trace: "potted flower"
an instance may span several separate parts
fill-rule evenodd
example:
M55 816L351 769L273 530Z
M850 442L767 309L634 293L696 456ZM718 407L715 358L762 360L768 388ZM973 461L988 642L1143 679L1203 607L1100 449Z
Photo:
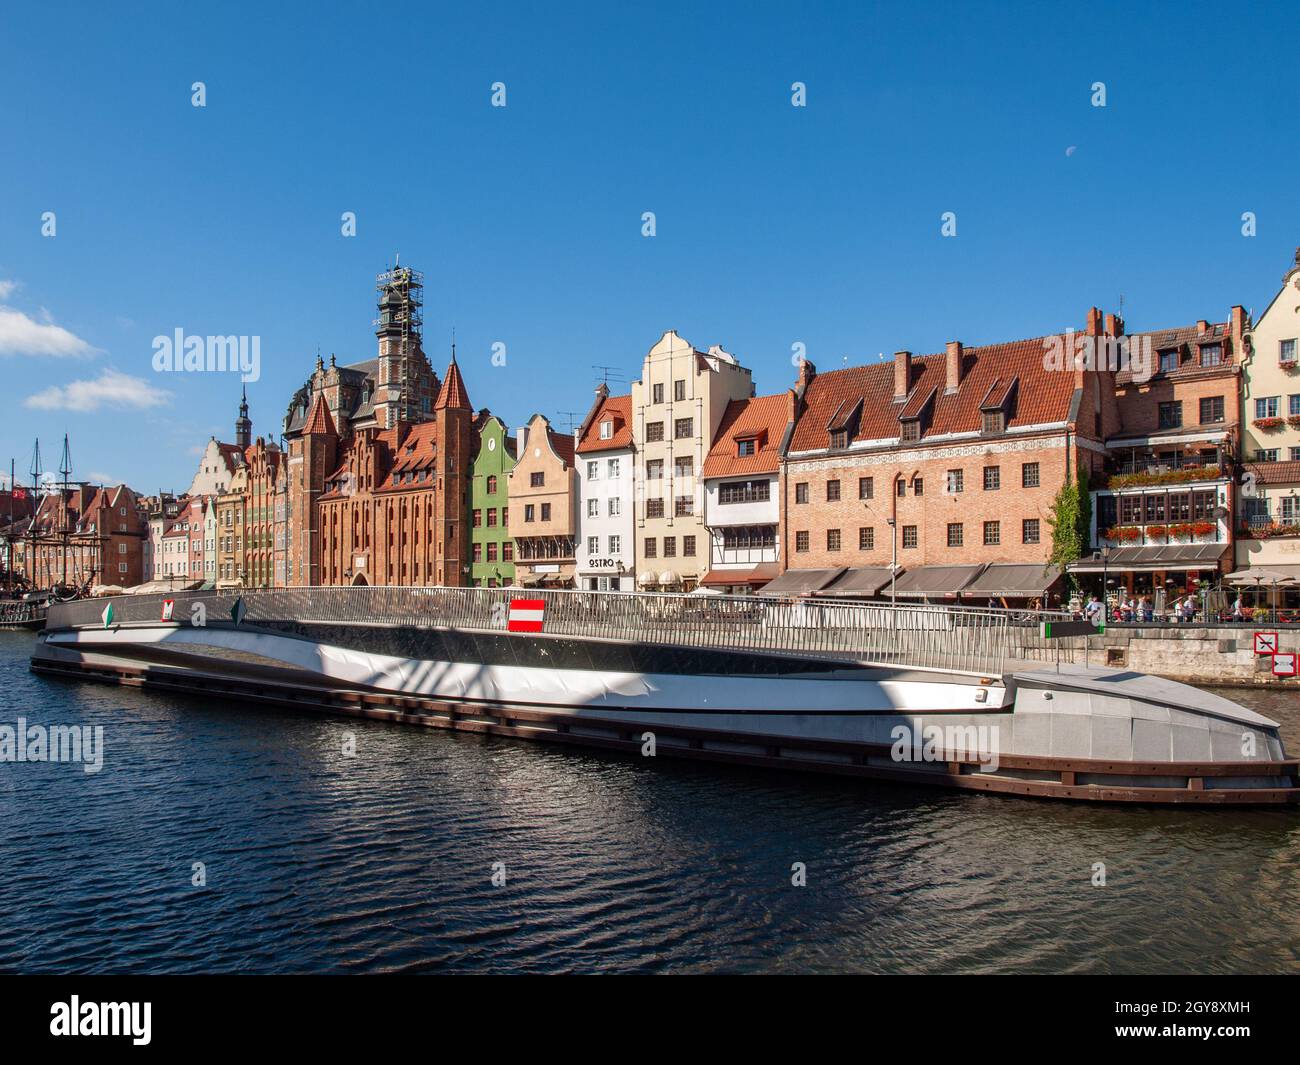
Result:
M1300 415L1290 415L1287 419L1287 423L1290 428L1300 429Z
M1164 541L1168 534L1168 530L1166 526L1162 525L1148 525L1145 530L1148 539L1160 541Z
M1281 417L1266 417L1254 419L1254 425L1259 429L1265 431L1273 431L1278 429L1285 423Z
M1203 521L1192 523L1191 531L1194 536L1207 536L1213 534L1216 530L1216 526L1213 522Z

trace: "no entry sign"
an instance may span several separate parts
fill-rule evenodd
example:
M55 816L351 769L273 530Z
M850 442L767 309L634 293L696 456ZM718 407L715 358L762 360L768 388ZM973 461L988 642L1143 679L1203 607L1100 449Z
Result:
M1255 631L1254 636L1254 654L1259 655L1274 655L1278 649L1278 632Z

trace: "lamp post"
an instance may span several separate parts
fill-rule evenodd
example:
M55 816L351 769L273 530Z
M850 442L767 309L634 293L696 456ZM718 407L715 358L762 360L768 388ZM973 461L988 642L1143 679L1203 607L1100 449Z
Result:
M1104 545L1101 549L1101 555L1103 563L1103 608L1108 614L1109 608L1109 595L1108 564L1110 549L1109 545Z
M896 607L896 585L897 563L897 526L895 518L891 517L886 519L891 531L892 548L891 561L891 579L890 583L891 593L891 608Z

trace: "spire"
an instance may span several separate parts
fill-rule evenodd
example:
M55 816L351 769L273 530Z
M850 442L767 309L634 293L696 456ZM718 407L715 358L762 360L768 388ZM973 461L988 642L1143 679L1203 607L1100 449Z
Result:
M433 409L459 409L472 410L465 385L455 358L454 341L450 363Z
M252 423L248 416L248 407L246 391L246 383L242 389L242 397L238 416L235 423L235 443L241 451L247 449L251 442L251 435Z
M317 394L309 415L302 431L303 435L336 435L336 428L322 392Z

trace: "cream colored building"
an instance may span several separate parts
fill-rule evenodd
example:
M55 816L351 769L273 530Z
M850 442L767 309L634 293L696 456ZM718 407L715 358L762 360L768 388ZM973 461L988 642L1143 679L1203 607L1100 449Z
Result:
M1280 569L1300 578L1300 248L1284 278L1282 286L1258 319L1250 334L1251 350L1243 365L1243 423L1242 456L1246 469L1237 522L1236 559L1238 567ZM1300 600L1300 592L1290 590L1287 598Z
M670 329L646 354L640 379L631 384L633 443L637 463L636 532L637 585L640 590L693 590L708 570L710 537L704 519L702 468L729 402L754 396L752 373L718 345L703 353Z

